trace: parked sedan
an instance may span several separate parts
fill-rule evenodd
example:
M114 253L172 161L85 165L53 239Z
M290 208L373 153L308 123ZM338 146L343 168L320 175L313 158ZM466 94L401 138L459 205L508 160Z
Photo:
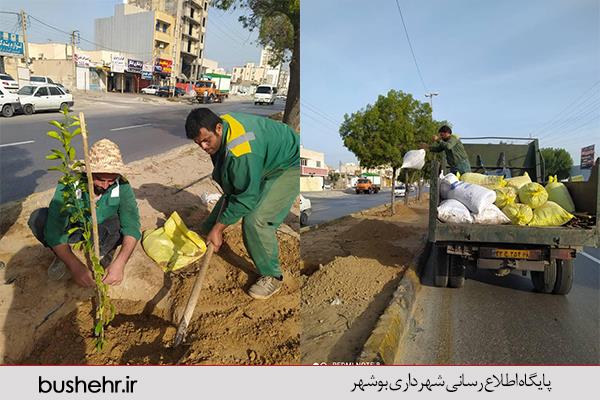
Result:
M28 115L38 111L49 110L64 110L74 105L74 103L72 95L64 92L61 88L55 85L30 86L24 86L16 93L19 95L20 101L22 107L23 113Z
M141 90L142 93L145 94L155 95L157 92L159 88L159 86L157 85L151 85L142 89Z
M160 97L168 97L172 96L173 92L173 86L160 86L156 92L156 95ZM175 87L175 92L174 90L175 97L185 95L185 90Z
M0 74L0 86L4 87L5 88L10 92L16 93L16 92L19 88L17 81L13 79L11 75L7 74Z

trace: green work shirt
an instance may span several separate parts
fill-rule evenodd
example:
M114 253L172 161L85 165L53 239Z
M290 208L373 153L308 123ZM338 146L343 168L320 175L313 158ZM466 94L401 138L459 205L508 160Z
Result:
M300 168L300 154L299 135L287 125L271 119L247 114L231 113L223 116L223 131L221 147L217 153L211 156L214 167L212 177L222 188L225 194L217 204L213 210L205 225L213 225L215 220L229 226L253 211L261 197L262 182L267 179L272 179L280 175L285 171L291 168ZM227 202L220 217L216 219L225 197ZM204 226L205 231L213 226Z
M117 214L119 218L121 229L122 236L131 236L138 240L141 238L139 213L135 197L133 190L128 182L121 178L108 188L96 202L96 212L98 224ZM48 246L52 247L61 244L67 243L69 235L66 233L70 227L69 216L66 212L60 212L64 205L63 192L66 186L58 184L54 196L49 205L48 217L44 231L44 237ZM80 195L80 200L89 206L89 196L86 191Z
M447 161L449 167L458 169L461 173L470 172L470 165L467 154L459 138L455 135L451 135L448 141L440 140L429 147L430 151L435 152L445 152Z

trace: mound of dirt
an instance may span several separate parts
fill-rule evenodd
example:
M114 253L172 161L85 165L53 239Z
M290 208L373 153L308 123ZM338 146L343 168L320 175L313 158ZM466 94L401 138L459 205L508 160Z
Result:
M11 364L298 364L300 360L299 342L300 264L298 235L279 233L280 259L285 278L283 291L267 301L254 300L245 293L257 277L254 266L243 245L240 223L225 231L226 244L212 258L188 333L188 342L176 350L169 347L190 294L201 260L175 273L166 274L147 257L139 244L126 267L126 278L120 286L111 287L110 294L117 307L117 315L106 331L107 347L98 354L94 348L91 302L92 290L80 288L70 280L49 281L45 270L52 260L52 253L37 242L27 227L27 219L34 209L47 206L53 191L33 194L18 205L9 208L12 214L2 213L4 236L0 238L0 259L6 267L0 269L0 279L6 283L0 286L0 362ZM196 230L209 211L200 202L200 194L219 192L209 178L177 192L177 190L212 172L211 160L194 145L188 145L165 154L130 164L136 173L129 177L138 201L143 230L157 228L174 211L178 212L189 227ZM297 205L288 218L293 228L299 214Z
M301 289L302 299L300 311L302 331L300 344L302 363L307 364L326 362L330 363L355 361L380 316L387 306L405 270L416 266L416 262L424 247L427 229L427 202L423 201L408 208L401 205L396 205L396 215L390 218L388 210L365 211L362 216L344 219L337 223L302 233L303 284Z

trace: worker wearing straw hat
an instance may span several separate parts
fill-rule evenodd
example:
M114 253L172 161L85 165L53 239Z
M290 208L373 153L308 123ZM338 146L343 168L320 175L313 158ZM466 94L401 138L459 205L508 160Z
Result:
M123 279L125 266L141 236L139 214L133 189L123 175L131 171L124 165L119 147L109 139L101 139L89 149L89 162L93 178L100 247L101 263L106 270L104 283L117 286ZM80 230L70 235L69 230L73 227L69 219L69 214L63 211L64 202L63 197L64 185L59 183L48 208L42 208L33 212L29 220L29 225L35 237L43 244L53 250L55 258L48 270L49 277L54 280L60 279L68 269L77 284L84 287L91 287L95 284L90 270L72 251L70 244L81 240ZM89 208L89 193L78 193L78 198ZM121 244L121 249L117 257L113 259L115 250ZM81 179L86 179L84 173Z

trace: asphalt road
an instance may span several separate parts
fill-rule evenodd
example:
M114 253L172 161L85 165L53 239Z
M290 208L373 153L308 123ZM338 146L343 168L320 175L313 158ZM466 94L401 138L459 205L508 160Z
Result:
M579 254L575 263L574 283L571 292L565 296L540 294L533 292L529 277L510 275L504 278L498 278L485 271L481 271L466 281L462 289L438 288L423 285L418 295L413 323L403 341L397 364L600 364L600 249L584 248L585 253L591 257Z
M352 213L371 208L387 203L391 202L391 194L389 188L385 188L376 194L357 194L353 191L343 191L337 190L318 192L303 193L303 196L311 200L312 212L309 218L309 226L326 222ZM397 196L396 201L403 202L403 198ZM416 192L411 192L409 196L414 196Z
M91 144L101 138L107 138L114 141L120 146L125 162L130 162L167 151L178 146L191 143L186 137L184 128L185 118L190 110L198 105L181 104L109 103L100 101L84 110ZM34 114L30 116L18 115L11 118L0 118L0 204L25 197L32 193L46 190L55 186L58 176L57 172L47 172L47 168L56 163L45 159L51 147L56 147L57 141L46 136L47 131L53 129L47 121L63 117L59 112ZM250 101L233 101L207 105L218 114L230 112L241 112L262 115L268 115L284 110L284 103L279 101L271 106L256 106ZM81 149L81 138L76 139L76 149ZM74 113L82 111L75 106Z

